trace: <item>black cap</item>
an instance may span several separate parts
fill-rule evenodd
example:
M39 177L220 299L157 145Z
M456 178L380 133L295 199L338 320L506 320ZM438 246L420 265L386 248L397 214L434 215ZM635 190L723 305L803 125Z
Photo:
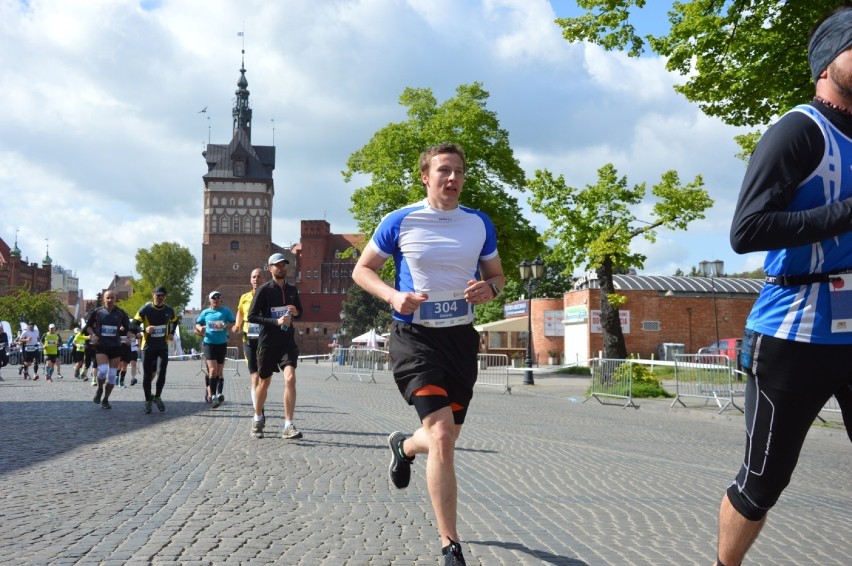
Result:
M158 286L153 290L153 294L157 295L158 294L163 294L163 295L167 294L166 288L163 286Z

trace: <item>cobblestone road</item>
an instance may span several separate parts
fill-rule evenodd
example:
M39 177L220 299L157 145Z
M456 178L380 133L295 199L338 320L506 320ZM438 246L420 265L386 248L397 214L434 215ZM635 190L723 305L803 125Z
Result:
M108 412L91 402L95 388L67 376L53 383L22 381L11 367L3 370L0 392L0 564L134 564L437 565L439 544L424 481L424 458L417 458L410 488L399 492L388 484L386 435L393 430L412 431L417 425L415 412L404 404L387 373L379 374L376 384L343 379L326 381L328 365L308 363L299 366L297 424L306 438L289 442L269 433L262 441L250 437L250 398L246 373L226 378L226 404L214 411L204 403L198 362L171 362L163 413L143 414L141 385L114 391ZM478 387L456 454L460 493L459 529L470 565L710 565L715 556L717 503L741 460L743 418L733 410L718 416L712 408L670 409L667 401L644 401L639 411L583 401L584 382L579 378L541 376L535 386L514 386L510 396L498 388ZM849 527L852 522L852 448L844 430L834 427L813 427L794 478L750 554L749 565L852 565ZM275 375L267 408L268 432L275 432L281 423L281 379Z

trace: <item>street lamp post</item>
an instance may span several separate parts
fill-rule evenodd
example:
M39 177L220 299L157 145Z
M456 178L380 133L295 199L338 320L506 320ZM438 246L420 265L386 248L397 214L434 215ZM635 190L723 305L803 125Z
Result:
M319 340L319 333L320 329L318 325L315 325L313 330L315 338L315 363L318 364L319 362L319 348L318 344Z
M346 332L345 327L345 321L346 315L345 311L340 311L339 317L341 322L339 331L340 337L340 347L345 349L345 336Z
M716 260L712 261L703 261L699 263L699 269L703 276L711 278L711 287L713 307L714 324L715 342L718 348L720 340L719 335L718 323L717 302L715 284L715 278L718 277L722 269L723 262L720 260Z
M538 279L543 276L545 263L538 255L535 260L531 262L526 260L522 261L519 265L521 279L525 286L527 293L528 334L527 339L525 365L526 369L523 382L524 385L534 385L532 366L532 342L533 338L532 329L532 293L538 283Z

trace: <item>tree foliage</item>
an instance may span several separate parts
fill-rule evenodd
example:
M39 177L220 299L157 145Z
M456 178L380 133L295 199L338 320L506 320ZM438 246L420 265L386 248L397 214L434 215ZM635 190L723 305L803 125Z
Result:
M0 320L5 320L9 322L15 335L20 328L21 316L24 322L34 322L42 332L46 331L50 323L56 323L63 318L65 308L58 295L55 291L49 291L33 294L26 288L11 289L7 295L0 297ZM9 336L11 341L15 336Z
M197 261L188 249L173 242L155 243L150 249L140 248L136 254L136 271L141 276L133 281L134 294L118 304L132 317L145 302L151 301L151 295L155 287L162 285L168 290L167 302L177 313L181 312L188 303L191 296L191 286L197 272Z
M343 304L343 309L346 334L350 339L358 336L374 328L383 333L392 322L392 311L389 305L365 291L357 285L351 285L348 290L346 299ZM339 338L340 343L344 341Z
M647 0L577 0L578 6L587 11L583 16L555 20L563 29L563 36L570 41L589 41L609 50L622 50L633 56L639 56L647 47L667 59L667 69L686 77L686 81L674 88L689 100L697 103L704 112L734 126L762 126L795 105L813 97L813 85L807 61L808 34L820 17L839 4L838 0L787 1L783 0L693 0L673 2L668 15L671 26L667 35L640 35L630 21L631 10L644 8ZM742 148L749 147L749 139L740 140Z
M564 275L569 276L578 267L597 271L601 292L601 324L604 336L605 357L622 359L627 356L618 311L619 296L614 292L613 275L618 269L642 268L646 257L631 250L631 241L640 236L651 242L655 242L657 229L684 230L690 222L704 218L704 213L713 203L703 186L703 180L699 175L690 183L682 185L676 171L667 171L651 191L655 198L650 220L639 219L632 210L645 200L646 188L644 183L629 187L626 177L619 177L613 164L606 164L598 170L598 182L581 189L568 186L563 175L556 177L548 171L536 171L535 176L528 184L532 194L530 204L533 211L543 214L551 223L542 237L555 243L546 261L561 262L564 266Z
M387 125L379 130L366 145L352 154L343 173L344 180L349 183L359 174L369 175L369 184L354 190L351 210L361 232L371 235L384 215L394 210L423 199L425 195L419 172L419 154L426 148L441 142L450 141L460 144L465 151L467 168L464 187L460 200L461 204L485 212L495 223L503 266L516 265L522 259L533 257L542 250L537 232L519 212L518 200L509 191L525 191L525 176L510 146L508 132L500 127L497 115L485 107L489 96L480 83L457 86L456 96L439 104L429 88L406 88L400 98L400 104L407 108L407 120ZM507 267L508 277L518 277Z

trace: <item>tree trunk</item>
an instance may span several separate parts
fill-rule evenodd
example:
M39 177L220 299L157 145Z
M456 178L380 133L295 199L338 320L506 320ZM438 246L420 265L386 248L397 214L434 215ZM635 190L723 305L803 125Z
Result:
M615 293L612 262L610 258L606 258L601 267L597 269L598 280L600 287L600 320L602 331L604 357L608 359L626 359L627 355L625 342L620 322L620 316L618 307L611 304L606 295Z

